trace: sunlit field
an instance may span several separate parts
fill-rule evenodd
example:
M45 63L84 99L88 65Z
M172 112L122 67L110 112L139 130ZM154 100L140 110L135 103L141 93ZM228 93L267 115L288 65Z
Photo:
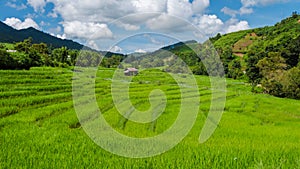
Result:
M173 149L155 157L148 158L134 159L117 156L102 149L91 140L81 127L74 109L72 95L72 82L74 73L71 69L55 68L32 68L28 71L24 70L0 70L0 168L180 168L184 169L195 168L300 168L300 100L278 98L268 95L251 93L251 86L241 81L227 79L227 93L225 110L221 121L216 131L208 141L202 144L198 142L199 135L207 116L210 106L211 97L210 82L209 78L205 76L195 76L197 81L200 94L200 108L196 123L186 138ZM168 99L165 111L155 122L140 124L127 120L118 113L112 99L111 90L112 77L115 69L100 69L95 77L96 87L95 91L98 105L104 117L118 132L134 137L148 137L160 134L171 126L178 114L180 107L180 94L179 87L172 77L166 73L159 70L146 70L134 77L130 84L130 96L132 104L141 111L149 108L148 94L155 89L162 89ZM178 76L185 78L184 74Z

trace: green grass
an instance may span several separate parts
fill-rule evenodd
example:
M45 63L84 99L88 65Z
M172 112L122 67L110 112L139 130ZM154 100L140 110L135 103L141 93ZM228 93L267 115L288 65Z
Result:
M93 142L82 129L79 123L73 106L72 93L72 79L73 73L70 69L54 68L33 68L28 71L22 70L0 71L0 168L184 168L281 168L300 168L300 102L296 100L276 98L268 95L251 93L251 87L241 81L227 79L227 99L224 113L221 121L212 137L202 145L197 141L210 106L210 99L211 95L209 78L204 76L196 76L200 94L200 109L196 123L186 138L173 149L161 155L149 158L135 159L121 157L112 154L102 149ZM96 79L96 96L99 107L107 121L117 130L121 133L136 137L146 137L159 134L169 127L177 117L180 106L179 88L171 76L156 70L144 71L134 78L130 84L130 95L132 103L140 110L149 108L148 95L153 89L160 89L165 92L168 102L165 112L158 118L155 124L151 123L141 124L125 120L117 111L113 103L110 90L111 79L115 69L99 69L96 77L86 77Z
M249 33L251 33L252 30L244 30L246 31L242 31L226 34L224 35L219 39L215 42L214 41L214 46L215 48L219 48L224 49L222 48L228 47L232 48L236 42L237 42L242 39Z
M13 50L14 48L14 44L10 43L0 43L2 45L6 47L4 48L7 48L9 50Z

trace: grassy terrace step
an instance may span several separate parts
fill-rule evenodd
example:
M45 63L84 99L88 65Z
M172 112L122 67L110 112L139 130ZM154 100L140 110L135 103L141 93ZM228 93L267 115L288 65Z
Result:
M41 107L35 107L37 106L24 108L20 109L19 107L19 112L13 116L10 116L0 120L1 121L13 121L34 122L39 120L44 119L48 117L51 117L52 114L58 113L62 113L67 110L74 110L73 107L73 102L72 100L70 101L62 102L58 102L55 104L45 105Z
M33 106L39 104L47 103L47 102L51 103L53 101L61 100L65 99L69 99L73 96L72 95L71 93L60 93L58 94L49 95L43 96L35 96L24 98L16 98L7 100L0 100L0 106L17 106L22 107Z

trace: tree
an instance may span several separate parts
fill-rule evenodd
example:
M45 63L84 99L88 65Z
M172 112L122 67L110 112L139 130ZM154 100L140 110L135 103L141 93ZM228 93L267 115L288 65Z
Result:
M297 38L290 41L285 49L286 50L283 50L282 56L285 58L287 63L290 67L291 68L297 66L298 62L299 62L300 52L300 47L299 49L300 43L300 36L297 37Z
M300 69L298 67L294 67L288 71L284 77L283 85L283 89L284 91L286 96L290 98L300 99Z
M285 59L281 57L280 53L276 52L270 52L267 57L264 58L258 62L257 67L258 67L263 78L262 79L262 85L265 89L265 92L269 93L269 94L282 97L284 96L282 80L283 80L286 70L287 66L285 62Z
M298 16L298 15L297 11L293 11L295 12L292 12L292 16L293 18L297 18Z
M49 51L47 45L48 44L42 43L38 44L32 44L31 49L36 51L37 53L42 54L49 54Z
M243 76L244 74L242 70L240 69L242 68L241 64L240 59L237 59L233 60L233 61L229 63L228 72L228 77L230 78L237 79Z
M2 44L0 44L0 49L6 49L6 46Z
M78 51L76 50L71 50L70 52L69 50L70 61L70 65L74 65L73 66L76 64L76 60L78 56Z
M210 38L209 40L213 43L220 39L222 36L219 32L215 37Z
M247 68L246 69L246 74L249 80L249 81L252 85L252 90L260 83L262 76L260 72L260 70L257 66L257 64L259 61L267 56L267 53L262 49L263 43L263 42L258 42L257 44L253 45L249 51L248 50L246 61Z
M15 49L20 52L25 52L27 55L30 51L30 47L31 49L33 39L30 37L29 38L24 40L23 42L19 42L15 44Z
M231 48L227 47L221 52L221 59L223 63L224 69L225 74L228 74L229 70L229 64L234 58L233 53Z
M4 50L1 49L0 52L0 69L15 69L16 65L16 64L15 60L11 57L9 53Z
M52 51L51 58L52 58L54 62L59 63L68 63L67 60L68 60L69 52L67 48L68 47L62 47L60 48L55 49Z

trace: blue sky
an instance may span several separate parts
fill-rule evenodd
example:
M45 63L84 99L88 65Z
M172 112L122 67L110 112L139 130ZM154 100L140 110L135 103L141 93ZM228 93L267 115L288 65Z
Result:
M268 25L272 25L286 17L290 16L293 11L300 11L300 0L150 0L111 0L109 1L85 0L0 0L1 21L17 29L21 29L32 27L61 38L72 39L81 43L100 50L107 50L126 53L137 51L141 52L146 51L152 51L160 47L181 41L194 39L200 42L214 35L219 32L222 34L245 29L260 27Z

